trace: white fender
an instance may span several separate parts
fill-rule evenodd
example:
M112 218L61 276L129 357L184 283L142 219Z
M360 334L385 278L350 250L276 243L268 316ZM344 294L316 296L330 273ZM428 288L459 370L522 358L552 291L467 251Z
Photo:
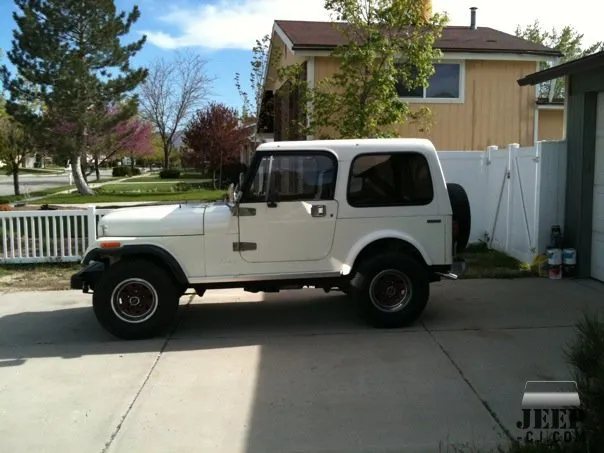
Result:
M347 255L345 263L342 265L341 272L342 275L349 275L352 269L354 262L357 257L366 246L380 239L399 239L409 243L417 249L428 266L433 264L429 256L419 242L405 233L395 230L379 230L367 235L355 243Z

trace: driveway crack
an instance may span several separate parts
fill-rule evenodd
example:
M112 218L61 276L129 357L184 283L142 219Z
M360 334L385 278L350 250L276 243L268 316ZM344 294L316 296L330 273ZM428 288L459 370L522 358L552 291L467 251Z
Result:
M109 449L117 436L121 430L122 427L127 418L142 392L156 367L163 353L175 332L182 322L183 316L181 315L168 334L145 377L123 415L121 416L118 424L101 451L101 453L106 453ZM182 309L187 311L195 296L193 293Z
M511 432L506 428L494 410L490 406L486 400L481 397L477 390L466 376L461 368L436 337L431 330L429 330L422 322L421 324L425 330L446 357L455 368L461 377L483 406L491 416L494 421L508 438L510 441L514 441L515 439Z

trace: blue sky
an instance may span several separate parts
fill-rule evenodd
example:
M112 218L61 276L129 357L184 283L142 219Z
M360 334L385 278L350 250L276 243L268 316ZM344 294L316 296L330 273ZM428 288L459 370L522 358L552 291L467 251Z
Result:
M208 74L215 77L212 100L223 102L240 109L241 101L234 84L234 73L240 72L244 81L248 80L250 69L251 49L257 39L270 32L274 20L281 19L310 20L329 20L329 16L323 8L323 0L116 0L117 8L129 10L136 3L141 11L141 17L132 29L132 38L137 39L142 32L148 35L148 41L143 49L134 59L135 65L144 65L156 57L163 56L169 57L177 48L197 51L207 59ZM481 0L432 0L433 11L448 12L451 25L464 25L469 23L469 7L478 6L478 26L486 26L513 33L517 25L526 25L538 18L545 27L572 25L585 34L585 43L591 43L604 38L600 31L600 14L594 14L590 0L575 0L573 9L554 8L551 0L506 0L504 9L500 2ZM0 0L0 48L6 51L11 47L12 31L14 24L12 18L13 0ZM2 63L9 62L4 55Z

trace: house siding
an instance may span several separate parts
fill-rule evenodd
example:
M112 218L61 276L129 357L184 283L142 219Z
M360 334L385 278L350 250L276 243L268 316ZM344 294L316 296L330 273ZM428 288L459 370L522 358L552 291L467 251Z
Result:
M538 133L538 140L559 140L563 139L564 133L564 110L539 110Z
M516 142L523 146L531 146L534 141L535 87L518 87L516 81L526 75L533 73L535 69L535 61L493 61L467 60L465 64L465 94L463 103L440 103L410 104L413 110L426 105L433 113L431 130L421 133L419 124L406 123L398 127L397 131L401 137L422 137L431 139L438 150L484 150L488 145L506 146L510 143ZM323 78L334 74L338 68L337 60L329 57L317 57L315 61L315 80L319 81Z
M278 52L280 57L278 62L271 62L265 88L266 90L277 91L286 81L278 79L276 68L279 67L283 67L304 62L305 58L293 54L287 47L281 38L275 33L272 34L272 52Z
M577 276L582 277L591 277L591 248L592 234L594 168L595 162L595 142L597 103L598 92L604 91L604 68L601 69L575 75L569 77L569 96L567 102L568 113L567 136L567 175L565 221L564 230L565 246L577 248Z

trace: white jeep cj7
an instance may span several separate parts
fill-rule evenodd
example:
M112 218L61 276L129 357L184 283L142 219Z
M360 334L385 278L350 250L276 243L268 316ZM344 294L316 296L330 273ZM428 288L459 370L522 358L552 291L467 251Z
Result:
M252 292L272 292L310 287L341 291L350 296L368 322L377 327L401 327L414 321L424 309L429 297L429 284L442 278L457 279L456 265L463 267L463 261L454 259L468 244L471 220L467 194L459 184L446 183L436 150L430 141L419 139L366 139L266 143L258 146L248 171L225 202L172 204L119 209L104 216L98 224L98 238L85 252L82 269L71 278L71 288L93 293L93 310L101 325L115 336L126 339L138 339L159 335L173 322L182 295L191 287L201 297L207 289L240 288Z

